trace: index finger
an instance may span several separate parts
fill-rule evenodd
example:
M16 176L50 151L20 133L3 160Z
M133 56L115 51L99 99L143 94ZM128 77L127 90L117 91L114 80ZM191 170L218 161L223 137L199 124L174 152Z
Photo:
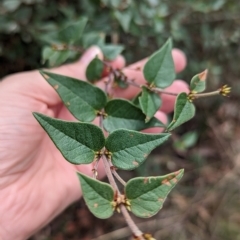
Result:
M138 84L145 84L146 82L142 71L144 66L148 59L146 58L144 59L128 66L123 69L123 73L125 74L128 79L133 80ZM187 62L185 54L182 51L178 49L173 49L172 52L173 59L176 73L177 73L183 70L186 66ZM114 88L112 94L113 92L114 97L118 97L131 99L132 98L136 95L137 95L140 90L140 89L133 86L129 86L127 89L115 88ZM98 86L103 89L105 84L104 85L104 81L108 79L104 78L103 81L97 83Z

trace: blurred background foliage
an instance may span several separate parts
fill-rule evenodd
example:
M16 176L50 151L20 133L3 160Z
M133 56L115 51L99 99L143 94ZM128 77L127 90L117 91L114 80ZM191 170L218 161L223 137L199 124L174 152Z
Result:
M43 47L54 42L53 33L61 29L68 24L77 21L81 16L89 19L85 32L94 44L96 34L101 35L107 42L124 44L126 49L124 54L129 63L148 56L163 44L170 35L174 39L174 47L178 47L185 51L189 60L188 77L208 67L218 80L223 70L236 76L239 69L239 63L240 17L240 5L237 0L198 0L194 1L190 0L169 1L159 0L146 0L142 1L132 0L74 0L70 1L64 0L1 0L0 5L0 62L1 66L0 77L13 72L42 67L41 52Z
M172 142L154 152L147 163L135 172L127 172L126 179L139 174L148 175L164 174L185 167L185 176L154 220L149 219L144 222L137 220L142 223L143 230L154 232L156 239L185 240L206 240L240 240L240 232L239 228L240 220L240 185L239 181L240 173L240 152L239 148L240 130L239 124L240 60L240 3L236 0L180 0L176 1L158 0L20 0L0 0L0 78L15 72L56 65L76 59L79 55L74 51L58 53L47 61L52 50L52 45L59 42L55 35L71 24L78 23L80 19L87 18L88 22L81 40L73 43L82 50L92 44L120 44L126 46L123 54L129 63L133 62L148 56L157 49L171 36L175 46L181 49L186 53L188 60L188 66L178 77L189 81L191 77L207 68L209 69L208 84L208 91L215 90L223 84L228 84L232 86L233 90L229 100L218 97L196 101L197 109L196 117L173 133ZM128 239L129 233L122 218L113 217L108 221L96 220L84 207L83 201L71 207L43 231L33 237L34 240L47 239L55 240L68 239L94 240ZM112 234L100 236L112 230ZM114 231L123 226L120 232Z

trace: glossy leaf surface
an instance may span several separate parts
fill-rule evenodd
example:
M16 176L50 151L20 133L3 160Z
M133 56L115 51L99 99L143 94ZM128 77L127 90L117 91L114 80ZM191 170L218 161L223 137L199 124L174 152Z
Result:
M127 100L119 99L115 99L108 102L105 108L106 114L107 112L107 116L104 120L104 128L109 132L122 128L132 130L137 130L135 131L141 130L152 127L164 127L164 124L159 121L158 119L154 118L153 118L147 123L145 123L145 116L140 109Z
M160 97L157 93L151 92L145 87L143 85L142 89L142 93L139 99L140 106L143 112L146 115L145 122L151 121L150 120L154 115L160 107L162 102Z
M84 199L89 209L95 216L99 218L104 219L108 218L113 214L114 210L112 203L114 199L114 191L110 185L94 179L80 173L77 173L79 179L81 184L81 187Z
M65 159L71 163L76 164L87 164L93 162L95 157L95 153L103 148L105 143L105 139L102 130L98 127L92 124L86 123L74 122L70 122L64 121L49 117L39 113L33 113L34 116L43 128L47 133L56 146L60 151Z
M186 93L180 93L177 98L175 104L174 112L174 116L172 121L167 128L168 131L170 131L174 129L194 117L195 113L195 108L194 104L189 101L188 96Z
M106 104L107 100L106 94L100 89L86 82L65 76L43 71L40 72L47 81L56 91L69 111L74 115L74 117L81 121L88 122L93 121L97 115L97 112L103 108Z
M114 131L110 134L106 141L106 145L105 146L110 153L111 151L111 159L114 166L120 169L130 170L138 167L145 160L152 150L163 143L169 138L170 134L163 133L161 134L147 134L129 130L122 129Z
M161 88L165 88L171 85L173 82L175 78L175 69L173 60L172 55L172 42L170 38L161 48L161 49L154 53L149 59L145 65L143 70L144 76L147 81L148 82L154 86Z
M184 169L178 171L164 176L154 177L140 177L134 178L127 182L125 189L126 198L130 202L130 206L131 210L136 216L144 218L148 218L154 215L161 209L166 198L169 193L182 177L184 172Z

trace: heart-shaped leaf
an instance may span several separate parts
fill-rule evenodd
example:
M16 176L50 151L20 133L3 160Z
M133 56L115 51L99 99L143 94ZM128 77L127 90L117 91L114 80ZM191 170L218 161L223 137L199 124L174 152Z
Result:
M103 62L98 58L96 56L89 64L87 67L86 72L86 76L88 80L88 81L92 82L96 82L96 81L100 80L101 77L103 72L104 66Z
M168 131L170 131L174 129L187 121L194 117L195 113L195 108L194 104L189 101L188 96L186 93L180 93L177 98L175 104L174 112L174 116L172 121L167 128Z
M135 131L141 130L152 127L162 127L166 126L157 119L153 117L148 123L145 123L145 116L140 109L127 100L119 99L115 99L108 102L105 108L105 112L107 113L107 117L104 120L104 128L109 132L122 128L132 130L137 130Z
M140 106L143 112L146 115L145 122L151 121L150 120L154 115L160 107L162 102L160 96L156 93L149 91L144 85L142 88L142 93L139 99Z
M71 163L76 164L87 164L93 162L95 158L96 152L101 150L105 144L105 138L101 129L95 125L87 123L71 122L64 121L52 118L39 113L33 113L34 116L43 128L47 133L56 146L60 151L65 159Z
M106 94L100 89L86 82L65 76L43 71L40 72L47 81L56 91L69 111L74 115L74 117L81 121L90 122L94 120L100 110L106 105L107 99Z
M121 45L117 45L109 44L108 45L104 45L100 46L101 49L103 53L105 59L110 60L114 60L124 49L125 48Z
M144 218L148 218L154 215L161 209L166 198L169 193L177 183L183 176L184 171L183 169L178 171L164 176L154 177L140 177L134 178L127 182L125 189L126 198L129 201L131 210L136 216Z
M114 191L111 185L102 182L89 177L80 173L77 173L78 176L81 184L81 187L84 199L90 211L97 217L103 219L109 218L113 213L114 209L112 204L114 200Z
M162 48L152 55L147 62L144 67L143 71L145 79L152 85L161 88L165 88L171 85L173 82L175 78L175 69L173 60L172 55L172 42L170 38L162 47Z
M196 75L191 79L190 86L190 90L195 93L203 92L205 90L206 86L206 81L208 70L207 70L203 71L203 72Z
M111 154L111 158L113 165L120 169L129 170L136 168L143 162L151 151L155 148L163 143L169 138L170 134L162 133L164 134L147 134L129 130L121 129L122 130L117 130L111 133L108 137L106 141L106 148Z

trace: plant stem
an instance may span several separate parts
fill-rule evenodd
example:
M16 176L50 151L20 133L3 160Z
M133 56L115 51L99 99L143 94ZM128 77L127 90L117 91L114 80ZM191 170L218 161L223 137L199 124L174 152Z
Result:
M104 154L102 157L102 158L104 166L104 168L106 172L106 174L108 178L109 182L116 192L117 191L119 194L120 192L116 183L114 179L111 171L110 166L108 162L108 160Z
M127 79L126 82L127 83L130 85L134 86L138 88L141 88L142 85L138 84L133 80Z
M125 206L121 204L120 207L121 212L123 215L129 227L132 231L134 235L134 236L138 237L139 240L144 240L144 238L142 236L143 234L136 225L130 216L128 211Z
M112 172L113 174L117 179L123 186L126 186L126 183L120 176L116 171L117 170L112 169Z
M218 90L216 91L205 93L194 94L193 97L196 98L200 98L212 96L221 94L220 93L220 91Z
M138 88L141 88L143 86L147 87L149 90L150 91L157 93L169 95L176 96L178 96L178 93L169 92L158 88L150 88L150 87L146 85L142 85L138 84L133 80L127 79L126 82L127 83L130 85L134 86Z
M53 50L58 51L68 51L66 50L74 51L80 53L81 53L85 50L83 48L75 46L70 46L65 44L61 44L57 45L58 44L53 44L52 47Z
M126 222L131 230L134 236L137 236L139 240L144 240L143 236L142 238L143 233L142 233L134 222L129 214L128 210L126 209L125 205L121 204L119 206ZM103 162L105 171L108 178L110 184L116 192L120 195L122 195L121 194L113 176L112 173L111 167L107 158L105 154L103 154L102 157ZM126 184L124 180L117 174L115 170L114 169L113 173L120 182L123 181L123 185L125 186ZM100 115L100 126L103 130L103 117L104 116Z
M174 96L178 96L178 93L169 92L158 88L153 88L148 90L151 90L156 93L165 94Z

